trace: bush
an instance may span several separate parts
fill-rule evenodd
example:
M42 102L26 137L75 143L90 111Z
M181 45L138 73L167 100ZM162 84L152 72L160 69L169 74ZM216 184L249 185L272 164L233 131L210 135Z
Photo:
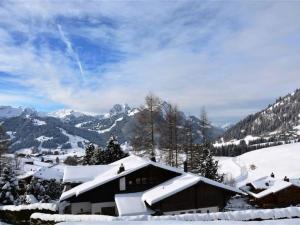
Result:
M30 217L33 213L37 212L44 213L53 213L57 212L57 207L56 209L55 204L45 204L37 203L39 204L35 204L23 206L0 206L0 221L3 221L11 224L18 225L28 225L30 222Z

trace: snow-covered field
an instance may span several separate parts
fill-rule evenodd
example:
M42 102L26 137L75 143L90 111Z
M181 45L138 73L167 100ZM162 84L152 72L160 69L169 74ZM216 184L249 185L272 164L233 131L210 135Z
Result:
M270 175L272 172L275 174L275 178L283 179L285 175L291 178L300 178L300 143L292 143L294 144L289 144L255 150L236 157L216 157L217 160L219 160L220 169L220 173L224 173L230 176L236 180L236 186L241 186L248 182L261 178L261 177Z
M65 222L57 224L59 225L111 225L299 225L300 223L300 219L289 219L285 220L280 220L258 221L245 222L241 221L190 221L139 221L124 221L104 222Z

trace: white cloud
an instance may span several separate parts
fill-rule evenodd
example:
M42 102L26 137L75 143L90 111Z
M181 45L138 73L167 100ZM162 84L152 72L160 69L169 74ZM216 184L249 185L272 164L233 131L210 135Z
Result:
M213 117L225 116L229 118L242 116L246 113L255 111L260 107L252 102L262 99L272 99L295 89L300 82L299 69L300 50L295 37L300 37L300 16L299 12L300 4L296 2L250 2L245 5L239 4L225 4L218 2L177 1L173 2L124 2L120 3L92 1L85 2L79 1L25 1L6 2L0 6L0 21L6 28L0 28L0 70L14 74L14 82L19 83L37 92L39 96L75 109L96 112L106 111L113 104L121 102L137 105L142 103L144 95L152 91L173 102L177 102L182 109L197 114L205 104ZM118 62L96 65L91 70L84 66L85 61L75 49L70 40L72 36L81 37L96 45L106 45L123 53L125 57ZM45 42L37 49L33 41L42 34L61 39L67 47L67 52L51 48ZM25 32L29 40L20 46L15 45L11 31ZM61 17L78 21L86 21L85 25L74 25L69 21L65 24ZM241 102L249 102L249 107L245 108L239 106Z

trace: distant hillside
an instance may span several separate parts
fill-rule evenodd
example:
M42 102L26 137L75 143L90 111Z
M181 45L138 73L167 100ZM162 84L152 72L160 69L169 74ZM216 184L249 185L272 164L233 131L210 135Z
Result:
M262 148L284 144L293 143L300 141L300 89L297 89L296 91L284 97L280 97L277 101L263 110L254 114L248 116L236 124L226 129L223 135L214 145L216 148L214 152L218 156L235 156L254 150Z
M227 178L233 178L236 182L236 186L240 186L250 181L255 180L264 176L269 176L273 172L278 179L283 179L285 175L291 178L300 178L300 143L296 143L292 144L289 144L261 149L246 153L236 157L216 157L219 161L220 168L218 172L227 174Z
M242 139L249 135L263 137L267 138L270 137L274 137L279 140L283 140L299 138L300 134L300 89L298 89L294 92L284 97L280 97L276 102L270 105L263 110L253 115L250 115L225 131L223 137L225 141L235 139Z
M40 150L50 150L61 149L65 151L82 151L86 143L92 142L104 147L108 139L112 135L117 136L120 143L129 142L132 134L133 126L136 116L140 113L138 109L132 108L127 105L116 104L108 113L101 115L90 115L72 110L61 110L47 114L38 112L33 109L14 108L9 106L4 106L0 107L0 121L11 140L10 150L14 151L31 148L36 148ZM188 119L192 121L193 132L195 141L199 143L202 141L201 128L201 121L195 116L187 117L181 112L183 122ZM209 135L213 138L220 137L223 133L223 129L211 126L209 130Z

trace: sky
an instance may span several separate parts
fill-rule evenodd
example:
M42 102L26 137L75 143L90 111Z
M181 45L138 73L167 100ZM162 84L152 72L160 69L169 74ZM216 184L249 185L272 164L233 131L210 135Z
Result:
M64 108L69 108L85 112L100 113L107 112L115 103L127 103L132 106L142 105L146 95L151 92L172 103L178 105L181 110L191 115L198 115L204 105L211 121L216 124L222 124L235 122L249 114L262 109L279 97L292 92L300 86L300 1L155 1L80 1L72 0L32 1L0 1L0 105L31 107L41 111L52 111Z

